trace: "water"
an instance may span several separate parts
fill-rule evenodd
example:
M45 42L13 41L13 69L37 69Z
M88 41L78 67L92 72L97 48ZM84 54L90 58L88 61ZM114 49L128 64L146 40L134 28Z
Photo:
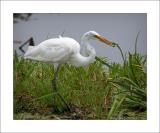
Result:
M136 35L140 30L140 34L138 40L138 52L144 55L148 54L147 53L147 14L143 13L138 13L126 14L128 13L120 14L122 13L114 14L108 13L96 14L80 14L74 13L70 14L66 13L64 14L33 14L28 21L21 21L13 25L13 35L14 41L21 41L20 45L19 43L14 43L13 48L17 51L19 55L24 55L18 48L21 44L31 37L33 37L36 45L48 38L52 38L57 37L63 33L65 34L63 36L71 37L80 42L80 39L83 34L88 31L93 30L99 33L108 39L117 43L118 43L124 52L128 53L128 51L134 52L134 47ZM94 40L95 41L89 41L96 50L98 56L104 56L108 58L112 62L122 62L122 59L120 53L117 48L113 48ZM23 49L27 50L27 46Z

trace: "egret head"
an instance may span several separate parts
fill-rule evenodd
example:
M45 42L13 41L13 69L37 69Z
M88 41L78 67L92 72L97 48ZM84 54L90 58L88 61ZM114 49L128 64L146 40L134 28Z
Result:
M98 33L94 31L90 31L84 34L86 35L84 35L88 40L91 39L97 39L102 42L113 47L115 47L117 44L113 42L110 41L102 36Z

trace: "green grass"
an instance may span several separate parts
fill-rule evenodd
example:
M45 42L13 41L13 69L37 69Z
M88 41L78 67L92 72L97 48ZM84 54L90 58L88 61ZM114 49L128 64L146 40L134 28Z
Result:
M25 60L17 55L15 51L14 56L14 67L13 65L14 73L14 119L109 119L107 120L114 119L143 119L143 120L147 119L147 82L146 63L147 57L141 55L137 53L137 49L134 53L128 53L128 57L124 57L122 49L118 46L121 55L123 60L122 64L115 63L111 64L108 64L106 58L97 57L95 62L86 67L75 67L67 64L60 66L59 73L57 82L58 92L62 95L69 105L73 108L73 112L71 113L67 111L65 106L53 90L51 84L51 79L52 81L54 72L53 65L29 60ZM58 111L53 113L53 107L57 107ZM53 98L55 99L53 102Z

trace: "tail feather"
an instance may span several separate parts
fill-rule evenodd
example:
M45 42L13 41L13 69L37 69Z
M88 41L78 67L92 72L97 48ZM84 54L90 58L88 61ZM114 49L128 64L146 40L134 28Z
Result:
M28 46L28 50L26 51L31 50L35 47L33 46Z
M35 46L28 46L28 48L25 54L24 53L24 58L28 58L27 57L32 55L34 52L33 53Z

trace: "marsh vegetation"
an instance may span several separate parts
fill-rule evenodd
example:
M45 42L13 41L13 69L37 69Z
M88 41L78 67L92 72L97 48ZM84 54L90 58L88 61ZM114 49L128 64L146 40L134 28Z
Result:
M52 64L47 64L39 62L28 60L24 60L23 57L19 57L15 51L14 56L14 73L13 77L14 81L14 119L83 119L101 119L110 120L143 119L143 120L147 119L147 75L146 66L147 56L143 56L136 51L136 43L135 46L135 52L133 53L127 52L124 57L123 51L119 47L121 55L123 59L123 63L120 64L118 63L107 64L107 58L97 57L97 60L93 63L86 67L76 67L66 64L61 66L59 70L57 85L58 87L58 91L64 98L70 106L72 108L72 112L68 112L64 104L63 103L52 89L51 82L53 78L54 69ZM53 108L56 108L56 112ZM53 98L55 99L53 102Z

